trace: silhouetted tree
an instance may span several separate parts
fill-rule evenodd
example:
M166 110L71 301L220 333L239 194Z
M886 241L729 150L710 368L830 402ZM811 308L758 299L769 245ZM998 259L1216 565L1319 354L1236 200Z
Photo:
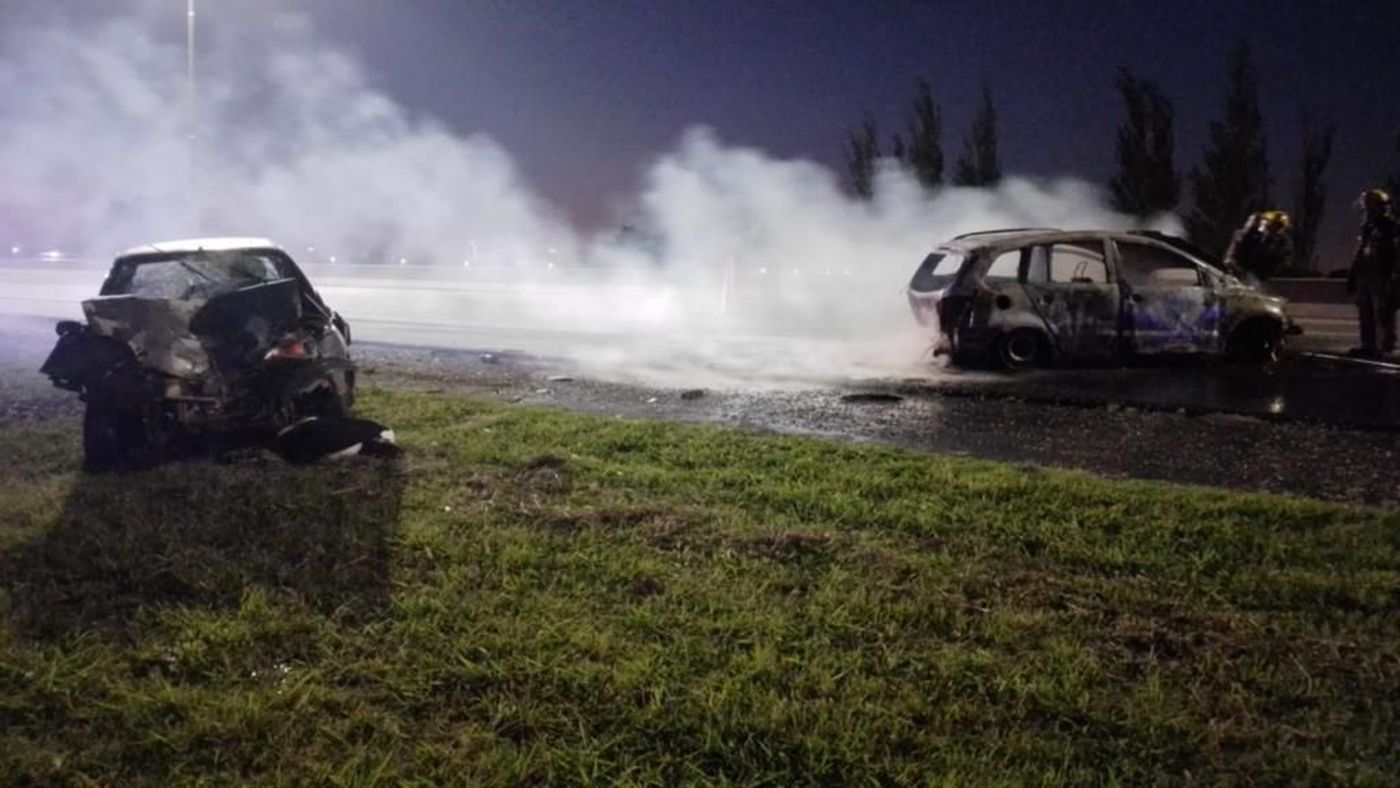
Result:
M1192 240L1210 254L1223 255L1234 232L1251 213L1265 209L1269 206L1271 180L1267 158L1266 141L1258 101L1258 81L1247 43L1239 41L1228 56L1228 80L1224 118L1211 123L1208 143L1201 163L1190 174L1195 207L1186 222Z
M954 184L961 186L986 186L995 184L1002 178L997 149L996 112L989 89L984 88L981 103L975 116L968 136L965 140L963 153L959 160L954 176Z
M876 126L873 118L867 115L860 126L849 133L845 151L848 172L854 192L863 199L872 199L875 164L880 155Z
M891 140L891 157L902 164L906 164L908 159L908 153L905 142L899 134L893 134Z
M1118 211L1140 217L1146 217L1174 209L1180 198L1180 178L1174 166L1173 106L1154 83L1134 77L1127 68L1120 70L1117 86L1124 103L1126 118L1118 125L1116 144L1118 172L1109 182L1113 206Z
M1320 129L1305 110L1302 114L1302 130L1303 136L1299 178L1293 211L1295 260L1299 266L1314 269L1318 268L1315 254L1318 231L1326 207L1326 188L1322 178L1331 157L1335 130L1332 125Z
M937 188L942 184L944 161L941 145L942 133L942 120L941 111L934 99L929 83L921 78L916 81L916 94L911 106L907 124L909 140L906 157L899 157L910 167L920 184L929 189ZM903 140L898 142L903 147Z

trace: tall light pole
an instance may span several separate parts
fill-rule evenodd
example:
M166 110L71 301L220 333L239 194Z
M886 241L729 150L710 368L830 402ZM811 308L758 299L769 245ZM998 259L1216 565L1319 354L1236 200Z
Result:
M194 229L198 230L200 223L200 209L197 184L197 148L198 142L195 67L195 25L196 19L195 0L187 0L187 63L186 86L189 202L191 207Z

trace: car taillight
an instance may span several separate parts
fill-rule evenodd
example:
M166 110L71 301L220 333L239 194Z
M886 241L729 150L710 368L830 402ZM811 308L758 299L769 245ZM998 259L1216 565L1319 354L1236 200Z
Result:
M310 354L308 343L304 340L296 338L289 338L283 340L280 344L267 351L264 358L268 360L280 359L285 360L297 360L309 358Z

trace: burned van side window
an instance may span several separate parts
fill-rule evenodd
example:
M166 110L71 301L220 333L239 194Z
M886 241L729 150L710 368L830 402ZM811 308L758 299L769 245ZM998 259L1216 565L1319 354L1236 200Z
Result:
M936 289L933 285L932 272L944 255L937 253L932 253L927 256L916 271L910 285L913 290L926 291Z
M1167 286L1189 287L1201 285L1200 271L1194 262L1173 252L1154 246L1118 241L1119 262L1123 279L1130 286L1158 287Z
M1016 280L1019 276L1019 271L1022 254L1022 250L1016 249L999 254L991 263L984 275L984 279L1001 280Z
M1068 284L1104 284L1108 282L1108 270L1103 248L1100 244L1091 242L1069 242L1050 245L1035 246L1031 249L1027 269L1026 282Z
M941 289L951 283L961 268L966 258L960 253L953 251L948 252L940 251L928 255L920 265L910 283L910 288L916 291L927 292Z

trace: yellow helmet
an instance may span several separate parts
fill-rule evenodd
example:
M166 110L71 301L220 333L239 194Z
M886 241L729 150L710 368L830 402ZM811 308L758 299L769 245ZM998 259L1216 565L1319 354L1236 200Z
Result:
M1372 203L1389 207L1392 203L1392 199L1390 194L1385 190L1378 188L1372 188L1363 191L1358 199L1358 203L1362 208Z
M1287 212L1278 210L1269 210L1258 214L1260 224L1264 226L1284 230L1291 229L1291 217Z

